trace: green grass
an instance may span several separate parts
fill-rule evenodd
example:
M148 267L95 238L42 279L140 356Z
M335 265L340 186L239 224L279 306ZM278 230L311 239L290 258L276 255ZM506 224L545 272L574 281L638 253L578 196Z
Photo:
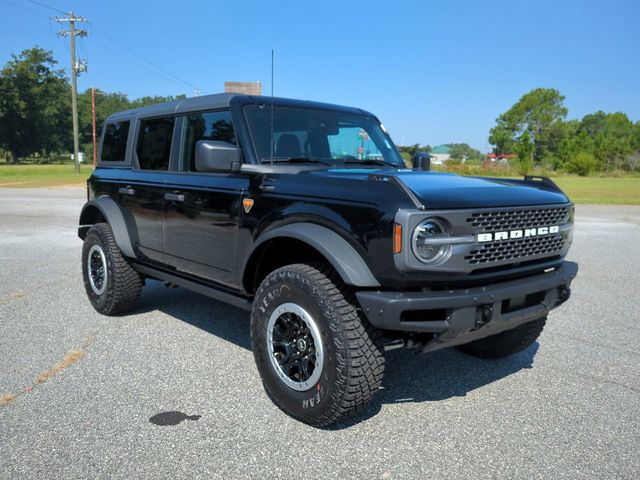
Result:
M80 174L75 174L73 164L53 165L12 165L0 164L0 187L44 187L67 186L84 186L93 169L91 165L81 165L80 170Z
M640 177L636 176L612 177L591 177L561 176L552 178L575 203L586 204L615 204L640 205ZM75 174L73 164L55 165L12 165L0 164L0 187L44 187L67 186L84 186L92 170L91 165L81 165L81 174Z
M558 184L574 203L579 204L603 204L640 205L640 178L636 177L591 177L564 176L553 178L554 182Z

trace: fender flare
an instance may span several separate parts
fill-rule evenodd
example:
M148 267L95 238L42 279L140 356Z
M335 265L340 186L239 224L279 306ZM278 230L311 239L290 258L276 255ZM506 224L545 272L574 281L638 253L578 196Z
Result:
M88 220L90 217L90 212L94 207L100 212L112 229L116 243L122 252L126 257L137 258L131 238L131 233L136 234L130 231L122 211L116 202L111 197L103 196L85 203L80 215L79 226L79 235L82 239L92 224Z
M247 265L258 248L267 241L280 237L292 238L308 244L323 255L335 269L346 284L361 287L381 287L379 283L360 254L342 237L333 231L320 225L306 222L299 222L282 226L268 231L261 235L255 244L243 267L243 276Z

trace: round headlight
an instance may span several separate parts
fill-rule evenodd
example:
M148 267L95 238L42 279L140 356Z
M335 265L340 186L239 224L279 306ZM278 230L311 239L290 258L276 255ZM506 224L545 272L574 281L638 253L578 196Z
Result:
M412 245L414 253L419 260L424 263L435 263L449 256L451 251L451 246L447 243L448 235L446 228L442 222L434 218L430 218L420 223L413 232Z

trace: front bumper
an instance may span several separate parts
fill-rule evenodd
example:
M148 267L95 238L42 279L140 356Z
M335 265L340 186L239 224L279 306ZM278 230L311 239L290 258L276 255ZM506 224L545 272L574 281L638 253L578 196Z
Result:
M493 285L457 290L414 292L386 292L364 291L357 292L356 296L369 322L378 329L432 334L432 339L427 346L426 351L462 344L504 331L544 316L550 311L568 299L570 294L569 286L578 272L578 264L571 262L564 262L558 269L533 276Z

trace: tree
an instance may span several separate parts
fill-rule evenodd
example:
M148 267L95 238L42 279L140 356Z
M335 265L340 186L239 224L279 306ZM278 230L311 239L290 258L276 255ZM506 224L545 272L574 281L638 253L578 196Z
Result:
M54 152L70 148L71 141L69 83L62 69L55 70L56 63L51 52L44 50L36 46L13 56L0 73L0 146L11 153L13 161L25 156L37 153L47 156Z
M528 174L533 167L534 162L533 159L535 148L534 144L528 132L526 130L518 140L516 145L517 159L517 165L518 173L524 176Z
M593 154L604 169L619 168L629 168L627 160L638 148L636 134L636 127L629 119L626 114L620 112L608 113L600 111L593 114L589 114L582 118L579 135L585 135L592 139L592 149L582 149Z
M482 156L481 152L478 150L473 148L466 143L450 143L445 145L449 148L450 158L454 160L480 160Z
M581 176L588 176L591 172L595 170L597 166L597 161L595 157L591 154L586 152L578 152L574 157L570 159L567 165L568 167L568 172L575 173Z
M562 138L562 130L563 122L568 112L567 108L563 105L564 97L555 89L537 88L522 96L509 110L498 117L496 126L491 130L489 140L491 144L495 145L494 152L500 154L508 154L517 151L517 145L525 133L533 145L533 159L538 162L546 155L556 150Z
M414 145L404 146L397 145L398 150L403 154L407 154L410 159L415 153L420 151L429 152L431 151L431 146L427 145L413 144Z
M169 101L185 99L186 95L183 94L175 96L147 96L136 99L131 102L131 106L128 108L137 108L158 103L168 102Z

